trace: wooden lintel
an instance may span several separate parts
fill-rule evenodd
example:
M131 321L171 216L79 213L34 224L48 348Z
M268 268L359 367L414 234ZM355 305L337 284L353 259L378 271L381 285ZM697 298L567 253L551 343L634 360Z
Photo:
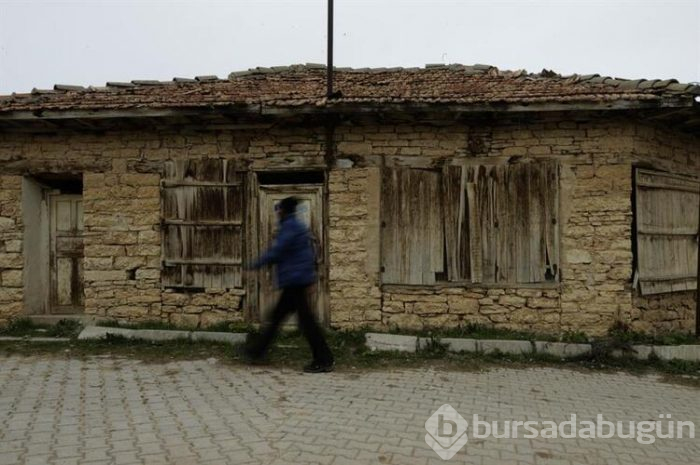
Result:
M0 112L0 121L13 120L19 120L36 121L76 119L112 119L135 118L157 118L187 116L215 115L221 113L260 114L260 105L233 105L226 107L196 107L174 108L138 108L116 109L70 110L44 110Z
M231 187L239 187L243 184L239 182L229 183L216 182L200 181L190 181L180 180L176 181L162 180L161 183L162 187L167 188L188 187L222 187L226 188Z
M242 260L227 260L205 259L164 259L163 262L164 266L187 265L198 265L221 266L242 266Z
M303 113L335 113L376 114L379 108L386 115L394 113L400 114L421 112L430 113L438 112L447 114L454 113L468 114L473 113L497 113L501 112L516 113L545 112L580 111L636 110L647 109L678 108L689 108L694 105L690 99L673 99L641 100L630 101L626 100L620 100L597 102L549 102L525 104L509 104L505 103L481 104L406 103L382 103L378 104L346 103L339 103L321 107L310 105L291 107L264 107L260 110L262 115L281 116Z
M238 227L242 226L242 221L238 221L234 220L228 221L220 220L222 221L208 220L191 220L169 219L162 219L163 224L175 226L190 226L213 227Z

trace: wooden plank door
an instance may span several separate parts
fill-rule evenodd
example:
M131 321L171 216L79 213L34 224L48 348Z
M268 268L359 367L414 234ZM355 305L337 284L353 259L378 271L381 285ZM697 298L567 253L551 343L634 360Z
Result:
M83 311L84 303L83 270L83 204L81 195L67 194L50 194L50 281L49 312L55 314L64 314L79 313Z
M327 319L325 290L326 286L323 232L323 206L322 185L274 185L274 186L260 186L259 205L260 222L259 249L261 253L271 245L277 232L278 222L275 206L283 199L290 196L295 196L299 201L297 208L297 216L310 229L316 248L317 271L318 277L316 284L309 290L309 303L321 324L326 324ZM266 267L258 275L258 301L260 321L266 321L269 314L279 299L280 291L276 289L274 275L274 267ZM295 324L296 319L291 319L290 323Z

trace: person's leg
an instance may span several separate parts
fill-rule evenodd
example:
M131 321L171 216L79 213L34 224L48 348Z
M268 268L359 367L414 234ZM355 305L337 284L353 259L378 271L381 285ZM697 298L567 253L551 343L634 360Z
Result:
M314 361L316 363L323 366L329 366L333 364L334 359L330 349L324 337L323 332L318 323L308 303L307 293L307 289L303 287L296 287L291 290L293 295L294 305L297 312L299 328L309 343Z
M296 304L293 299L293 297L288 288L283 288L280 298L272 312L269 321L263 323L263 327L260 336L252 343L248 345L247 354L254 359L259 359L264 357L275 337L280 326L288 314L294 310Z

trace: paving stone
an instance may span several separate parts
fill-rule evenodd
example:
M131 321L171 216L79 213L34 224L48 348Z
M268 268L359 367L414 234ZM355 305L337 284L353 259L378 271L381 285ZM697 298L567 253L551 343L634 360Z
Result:
M439 407L448 402L470 422L472 413L490 421L535 420L567 420L572 412L584 420L602 413L609 422L656 418L663 413L671 414L673 419L700 422L700 409L696 389L664 382L656 374L639 376L606 372L596 373L537 367L525 370L502 368L478 373L420 368L344 372L340 370L323 376L309 376L285 369L240 367L200 360L145 364L132 360L97 357L82 359L0 356L0 426L26 424L26 439L4 440L0 437L0 465L55 465L112 463L116 465L269 464L363 464L367 463L434 464L446 463L425 443L425 421ZM696 440L659 440L642 448L635 440L489 439L479 442L471 439L451 462L481 464L524 463L671 465L697 463ZM92 392L96 392L102 408L85 409Z

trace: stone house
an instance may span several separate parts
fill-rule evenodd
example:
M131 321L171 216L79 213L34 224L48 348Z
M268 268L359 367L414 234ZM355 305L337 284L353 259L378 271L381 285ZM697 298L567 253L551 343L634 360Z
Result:
M334 98L325 98L325 68L317 64L234 72L226 79L209 76L169 81L137 81L85 88L67 85L0 97L0 323L22 315L54 320L69 315L134 322L154 320L201 327L224 321L260 321L274 296L270 272L247 276L240 271L274 237L274 203L291 193L301 199L300 213L315 235L320 275L313 298L319 317L330 327L451 327L473 323L554 333L577 331L600 335L618 320L644 331L690 330L694 325L698 242L698 169L700 158L700 87L669 80L624 80L605 77L502 71L490 66L429 66L423 69L337 69Z

